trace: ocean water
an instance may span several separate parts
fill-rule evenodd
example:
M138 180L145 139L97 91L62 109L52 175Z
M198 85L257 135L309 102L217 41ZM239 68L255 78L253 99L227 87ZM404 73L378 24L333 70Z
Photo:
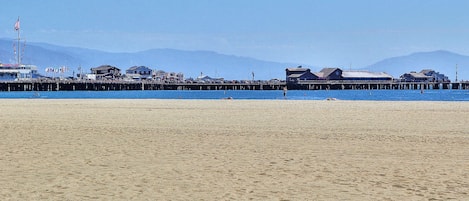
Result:
M331 98L342 100L361 100L384 101L469 101L469 90L426 90L422 94L420 90L320 90L316 91L294 90L289 90L284 98L282 90L268 91L224 90L214 91L182 91L162 90L160 91L72 91L38 92L0 92L0 99L29 99L33 98L52 99L222 99L230 97L234 99L255 100L281 100L285 99L294 100L324 100Z

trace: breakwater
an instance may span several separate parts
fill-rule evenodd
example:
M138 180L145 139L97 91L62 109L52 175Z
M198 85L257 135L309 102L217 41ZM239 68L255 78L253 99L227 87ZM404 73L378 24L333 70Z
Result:
M282 90L286 87L290 90L424 90L447 89L458 89L465 90L469 89L469 82L438 83L436 82L422 82L374 81L307 81L294 83L276 82L258 81L239 83L169 83L149 81L134 82L122 81L112 81L68 80L50 80L46 81L36 80L28 80L26 81L16 81L0 82L0 91L100 91L123 90Z

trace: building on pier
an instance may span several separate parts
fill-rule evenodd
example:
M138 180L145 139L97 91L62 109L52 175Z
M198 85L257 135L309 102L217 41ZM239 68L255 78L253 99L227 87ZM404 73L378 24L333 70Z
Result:
M318 77L318 79L323 80L341 80L343 79L342 75L343 71L339 68L324 68L319 72L313 74L316 74Z
M336 80L368 81L392 81L393 77L387 73L381 72L357 71L344 71L339 68L324 68L319 72L311 72L309 68L303 68L300 67L296 68L286 68L286 81L289 83L297 83L301 81L319 81Z
M200 74L202 75L198 76L195 80L192 80L192 82L201 83L222 83L224 82L224 78L219 78L209 77L211 76Z
M168 82L172 83L177 82L183 82L184 80L184 75L183 73L167 72L166 72L162 70L158 70L153 73L153 78L155 81L162 82Z
M14 48L14 53L16 57L16 64L4 64L0 63L0 80L5 81L17 81L28 80L40 77L37 70L37 66L33 65L25 64L22 63L22 59L24 51L24 44L22 49L20 43L21 45L20 28L20 19L19 17L15 24L14 28L17 33L17 39L15 39Z
M418 73L414 71L407 73L404 74L400 76L401 81L408 82L441 82L439 83L446 82L450 82L449 78L443 74L442 74L431 69L425 69Z
M342 75L343 80L351 80L362 81L360 80L369 81L392 81L393 79L394 78L390 75L384 72L378 72L360 71L344 71L343 70Z
M0 80L7 81L12 81L25 80L34 78L38 78L39 76L36 65L32 65L20 64L21 65L15 64L0 64Z
M91 68L91 72L93 72L87 76L89 79L98 80L103 80L120 78L121 76L120 69L116 67L109 65L101 65L101 66L93 68Z
M301 66L299 66L295 68L287 68L286 71L286 78L287 82L297 82L303 80L317 80L318 78L318 76L314 74L313 74L309 68L304 68Z
M142 80L148 80L153 79L153 71L151 68L144 66L133 66L126 70L126 78L133 80L139 81Z

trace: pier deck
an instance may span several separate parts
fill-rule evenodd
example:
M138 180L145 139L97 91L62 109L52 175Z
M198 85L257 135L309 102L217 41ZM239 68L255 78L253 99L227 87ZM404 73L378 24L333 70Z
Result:
M438 83L434 82L421 82L371 81L307 81L296 83L274 82L276 83L268 82L232 83L168 83L148 81L137 82L119 81L59 80L49 80L45 81L37 80L9 81L0 82L0 91L98 91L121 90L283 90L285 86L290 90L418 90L422 89L426 90L441 89L469 89L469 82Z

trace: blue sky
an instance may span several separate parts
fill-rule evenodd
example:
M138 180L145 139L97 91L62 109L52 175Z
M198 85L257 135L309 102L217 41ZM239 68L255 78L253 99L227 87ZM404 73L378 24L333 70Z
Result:
M15 38L13 26L19 15L21 19L21 34L29 42L43 42L67 46L75 46L115 52L133 52L156 48L170 48L186 50L208 50L226 54L252 57L265 60L300 63L324 67L328 66L360 68L389 57L399 56L421 51L448 50L469 56L469 1L465 0L78 0L17 0L2 2L0 9L0 38Z

